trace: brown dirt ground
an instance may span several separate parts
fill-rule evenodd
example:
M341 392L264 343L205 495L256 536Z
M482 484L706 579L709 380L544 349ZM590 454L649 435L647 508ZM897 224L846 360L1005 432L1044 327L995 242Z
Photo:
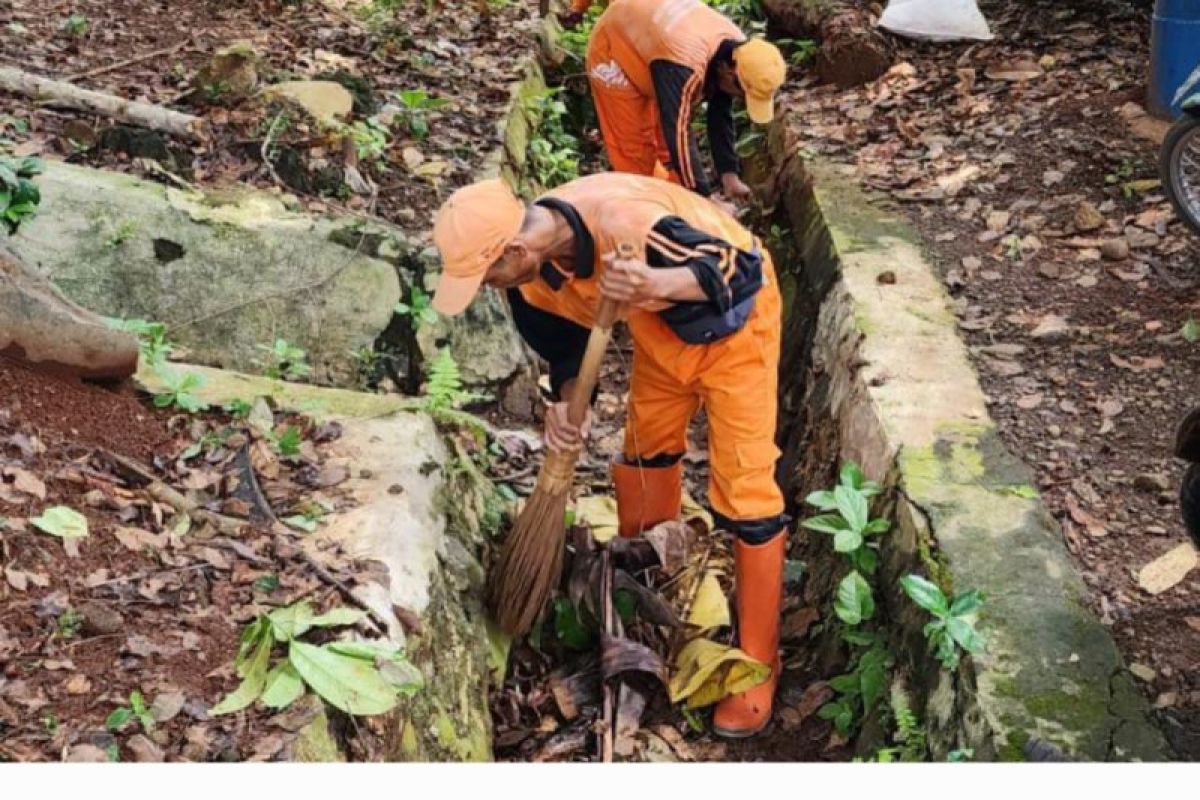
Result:
M500 140L495 126L521 59L531 52L530 38L536 9L527 3L509 3L482 17L477 4L456 3L452 14L440 6L427 13L425 3L398 3L393 11L368 18L349 3L340 11L321 3L289 3L281 0L223 3L200 0L78 0L48 3L14 0L0 7L0 63L60 80L182 43L179 50L78 80L80 86L156 103L201 116L213 126L213 142L198 147L164 140L172 157L146 153L186 180L212 187L246 181L267 188L275 185L259 154L275 112L252 100L207 99L192 91L191 81L219 49L246 38L261 57L258 67L259 84L314 77L341 70L366 79L378 112L398 91L419 89L451 103L428 114L429 136L419 140L394 126L383 164L359 164L359 169L380 188L374 212L416 235L425 232L431 212L450 191L467 182ZM162 179L161 172L127 152L93 144L113 122L32 104L26 98L0 93L0 135L33 152ZM273 144L294 149L311 170L332 169L340 177L341 145L293 113L293 124L276 128ZM342 206L364 213L370 205L366 196L346 196L302 196L313 211ZM444 161L443 173L424 178L407 167L402 153L414 147L427 162ZM60 26L74 13L87 18L87 32L71 38Z
M1200 243L1173 219L1158 188L1129 182L1155 179L1156 145L1133 136L1118 114L1119 107L1142 96L1150 26L1144 14L1108 5L984 4L996 38L995 43L941 45L901 44L897 59L905 65L872 87L844 92L806 85L788 93L791 124L805 147L832 159L855 165L860 181L882 202L910 219L945 280L1003 440L1036 469L1039 487L1091 591L1095 613L1112 632L1129 663L1150 667L1154 678L1138 683L1155 706L1179 758L1197 759L1200 750L1200 570L1156 597L1138 587L1135 572L1185 539L1176 499L1182 465L1171 456L1175 427L1200 396L1200 350L1177 334L1200 307L1196 298ZM988 66L1022 61L1040 75L1025 82L990 79ZM938 193L936 180L969 166L981 169L954 194ZM1031 331L1051 314L1067 320L1067 334L1035 339ZM1103 217L1098 230L1081 230L1075 214L1085 200ZM1099 253L1102 241L1121 239L1135 244L1129 254L1110 261Z
M205 711L238 684L232 669L241 627L256 614L306 597L317 606L344 604L301 565L276 559L270 537L251 528L232 546L195 525L173 545L166 534L177 518L164 506L152 502L99 452L103 448L156 465L165 481L194 490L205 485L216 509L235 514L234 502L213 484L228 466L231 452L212 448L183 467L178 453L202 432L223 430L230 421L214 412L199 420L154 410L131 396L34 372L0 358L0 556L0 761L58 761L75 745L92 744L122 760L268 760L279 756L308 711L302 704L280 715L257 710L211 719ZM138 690L149 706L156 698L175 696L177 707L148 734L159 752L133 738L143 732L136 721L107 732L104 720ZM72 558L59 540L37 530L29 520L55 504L69 506L87 517L89 532ZM279 462L279 478L262 478L264 492L281 512L320 465L319 458L304 458L293 464ZM118 540L117 533L133 528L160 541L134 549ZM278 588L256 587L255 580L275 574ZM29 475L44 486L29 491Z

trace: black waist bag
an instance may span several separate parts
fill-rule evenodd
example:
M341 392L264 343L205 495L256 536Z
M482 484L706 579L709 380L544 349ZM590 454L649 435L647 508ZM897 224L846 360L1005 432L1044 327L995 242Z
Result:
M680 339L689 344L711 344L732 335L743 328L753 311L757 295L763 284L760 252L756 249L752 252L739 251L739 282L733 289L728 307L723 310L711 301L678 303L657 313Z

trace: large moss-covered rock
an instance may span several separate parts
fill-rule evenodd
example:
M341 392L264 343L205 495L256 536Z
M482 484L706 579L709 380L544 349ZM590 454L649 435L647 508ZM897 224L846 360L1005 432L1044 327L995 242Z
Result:
M25 226L13 245L21 257L56 283L67 296L87 308L105 315L158 320L168 324L173 339L188 347L192 360L246 370L254 370L263 353L257 348L281 337L308 350L318 381L343 384L353 379L352 351L371 346L392 317L392 308L400 296L399 280L392 264L358 253L337 233L358 224L289 212L276 196L247 190L201 195L144 181L122 174L52 163L38 179L43 198L40 213Z

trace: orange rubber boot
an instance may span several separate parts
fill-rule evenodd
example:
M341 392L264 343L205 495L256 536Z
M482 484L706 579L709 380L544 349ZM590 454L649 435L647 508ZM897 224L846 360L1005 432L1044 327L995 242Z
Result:
M632 538L662 522L679 518L681 511L682 473L682 461L668 467L641 467L614 460L610 469L616 496L618 515L618 532L621 537Z
M740 648L749 655L771 666L772 672L767 681L745 692L727 697L719 703L714 714L713 727L716 734L729 738L745 738L759 733L770 720L774 696L780 673L779 639L783 568L787 538L786 533L782 531L774 537L761 545L748 545L739 540L735 542L735 586Z

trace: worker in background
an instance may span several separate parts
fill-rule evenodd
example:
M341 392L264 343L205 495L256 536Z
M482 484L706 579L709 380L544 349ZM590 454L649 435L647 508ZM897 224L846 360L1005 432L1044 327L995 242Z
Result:
M705 196L721 193L724 207L750 197L751 189L741 180L733 113L734 97L744 97L750 120L761 125L772 121L774 95L785 79L786 65L777 47L761 39L748 39L731 20L697 0L614 0L598 19L587 46L586 69L608 158L614 171L664 177ZM707 176L691 126L693 111L702 102L707 102L706 123L717 180Z
M768 723L779 672L779 622L786 534L783 497L773 475L779 452L775 442L781 301L770 256L752 234L708 200L675 184L649 177L603 172L562 185L526 207L499 179L458 189L437 212L433 236L445 264L432 304L439 313L460 314L483 285L506 290L520 334L549 364L554 403L546 410L545 441L552 450L581 448L587 429L570 425L563 397L569 397L601 295L622 303L634 345L623 455L611 467L621 536L631 536L681 514L682 464L689 422L703 404L707 414L710 467L708 498L719 527L735 534L735 584L740 648L773 668L768 682L721 701L714 715L714 730L730 738L753 735ZM637 258L619 259L614 255L620 243L633 245Z

